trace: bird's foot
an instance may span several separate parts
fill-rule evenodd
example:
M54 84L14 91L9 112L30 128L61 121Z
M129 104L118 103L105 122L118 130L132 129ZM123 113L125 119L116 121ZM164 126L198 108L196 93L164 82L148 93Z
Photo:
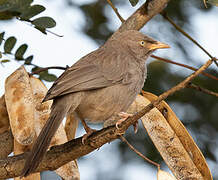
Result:
M119 114L118 112L118 116L122 119L119 119L116 123L116 128L119 129L119 125L128 118L133 116L133 114L131 114L124 112L120 112ZM138 120L137 122L133 124L134 129L134 133L137 133L138 129Z
M93 134L93 133L97 131L97 130L89 128L86 127L86 134L83 135L82 139L82 143L84 146L86 139L87 141L87 138Z
M116 123L116 128L119 129L119 125L123 122L128 118L133 116L133 114L129 114L125 112L120 112L119 114L118 112L118 116L122 119L119 119Z

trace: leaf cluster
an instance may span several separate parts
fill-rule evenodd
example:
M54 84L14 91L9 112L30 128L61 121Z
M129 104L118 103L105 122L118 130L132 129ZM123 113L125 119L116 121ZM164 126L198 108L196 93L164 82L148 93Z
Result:
M48 28L52 28L56 26L56 23L54 19L50 17L46 16L34 18L38 15L47 9L44 6L36 4L32 5L33 0L3 0L1 1L0 2L0 20L7 20L11 19L15 17L19 20L24 21L30 23L36 29L40 31L45 34L47 34L47 30ZM33 58L34 56L33 55L27 56L25 56L28 46L26 43L21 45L16 49L15 50L15 46L17 41L16 37L12 36L7 38L5 38L5 32L1 32L0 35L0 47L2 44L2 51L0 51L0 62L1 64L6 63L11 61L8 57L6 58L2 55L10 55L14 56L14 59L21 62L25 65L29 65L33 66L32 71L32 72L37 69L40 69L40 67L32 63ZM48 81L54 81L56 78L56 76L45 71L40 73L39 76L40 79Z
M2 0L0 3L0 20L7 20L12 18L15 17L20 20L23 21L29 22L30 23L38 30L45 34L46 34L46 29L48 28L52 28L56 26L56 23L54 19L50 17L44 16L45 17L33 18L37 15L38 15L44 11L45 11L46 8L44 6L40 5L31 5L33 1L33 0L8 0Z
M12 52L16 44L17 40L14 36L9 37L6 39L4 39L5 33L6 32L2 32L1 34L0 32L0 46L3 45L3 49L2 53L0 50L0 61L1 63L5 63L11 61L8 59L4 59L2 56L2 54L7 55L14 55L14 56L15 60L20 61L24 61L24 64L27 65L31 65L32 59L33 59L33 55L32 55L25 57L24 56L24 55L27 50L28 46L27 44L23 44L21 45L16 49L14 54Z

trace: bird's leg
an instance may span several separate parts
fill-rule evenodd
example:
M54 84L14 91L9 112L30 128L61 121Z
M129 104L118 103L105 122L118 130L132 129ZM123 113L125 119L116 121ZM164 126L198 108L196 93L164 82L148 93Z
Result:
M120 112L119 114L118 112L118 116L122 119L119 119L116 123L116 128L119 129L119 125L128 118L133 116L133 114L131 114L124 112ZM138 121L135 121L137 122L133 124L135 134L136 132L137 134L138 128Z
M87 133L83 135L82 140L82 144L84 144L86 139L93 133L97 131L95 129L91 129L86 123L84 119L81 119L81 121L86 132Z

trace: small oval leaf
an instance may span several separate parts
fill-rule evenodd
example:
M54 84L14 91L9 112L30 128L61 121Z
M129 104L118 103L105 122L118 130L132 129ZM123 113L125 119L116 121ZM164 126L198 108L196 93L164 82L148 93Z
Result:
M12 3L5 1L7 2L1 2L0 5L0 12L3 12L8 10L14 6Z
M55 81L57 79L56 75L52 74L48 74L42 77L40 75L40 77L46 81L51 82Z
M29 19L39 14L45 10L46 8L44 6L38 5L34 5L32 6L23 12L21 12L23 13L19 16L24 19Z
M38 18L32 21L32 25L33 23L36 27L43 28L51 28L56 26L56 24L55 20L49 17L42 17Z
M2 63L6 63L11 61L7 59L2 60L0 62Z
M33 55L30 56L25 59L25 63L23 64L30 65L31 64L33 57Z
M129 0L129 2L130 2L132 6L136 6L139 0Z
M16 39L15 37L10 37L5 41L4 48L5 53L11 53L11 51L15 45L17 40Z
M18 12L20 14L21 13L30 7L30 4L34 1L32 0L20 0L12 1L10 0L13 5L10 9L10 11Z
M39 27L35 26L35 28L44 34L48 34L46 32L46 29L44 28Z
M2 43L5 32L1 32L3 33L0 33L0 46L1 44Z
M49 74L48 71L42 71L44 72L40 72L39 75L39 79L46 80L44 81L52 82L56 80L57 79L56 75L52 74Z
M17 60L23 60L23 56L27 49L28 45L27 44L23 44L16 50L15 57Z

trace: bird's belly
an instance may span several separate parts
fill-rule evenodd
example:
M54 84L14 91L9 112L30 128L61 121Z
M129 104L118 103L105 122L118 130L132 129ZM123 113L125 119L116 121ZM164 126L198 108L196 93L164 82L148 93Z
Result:
M76 111L80 117L90 122L94 123L103 122L109 119L113 115L123 111L126 111L131 104L134 100L135 99L138 92L130 90L125 86L121 84L117 85L116 85L109 87L108 87L101 89L90 91L85 92L85 96L83 101L81 103L76 110Z

